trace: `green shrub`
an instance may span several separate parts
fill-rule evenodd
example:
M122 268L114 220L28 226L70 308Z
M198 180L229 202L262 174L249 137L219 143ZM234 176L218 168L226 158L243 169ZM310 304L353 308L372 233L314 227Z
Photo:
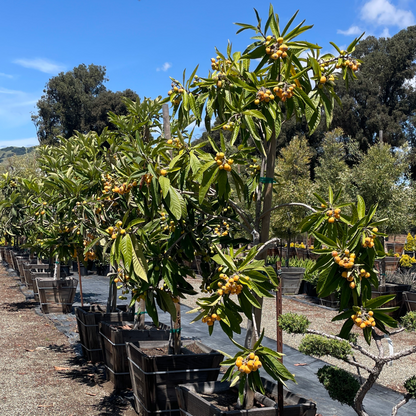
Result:
M412 376L405 381L404 386L408 392L408 393L412 395L413 398L416 398L416 376Z
M416 331L416 311L410 311L404 316L401 319L403 327L408 331Z
M337 367L326 365L318 370L317 375L319 380L324 386L333 400L335 400L353 407L354 399L360 387L360 385L356 378L346 371Z
M293 313L288 313L280 315L279 320L279 325L282 329L284 331L288 333L295 334L305 334L307 329L310 324L310 322L307 317Z
M299 346L299 351L307 355L311 355L315 356L320 357L327 355L340 359L344 359L353 353L352 352L351 347L347 341L342 341L330 339L323 337L318 335L308 334L302 340Z

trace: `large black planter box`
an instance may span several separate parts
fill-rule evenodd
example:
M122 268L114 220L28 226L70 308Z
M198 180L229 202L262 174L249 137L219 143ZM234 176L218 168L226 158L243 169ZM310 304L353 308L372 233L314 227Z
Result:
M380 285L378 289L372 288L372 298L379 297L377 296L396 294L395 298L386 304L381 307L387 308L394 307L398 307L399 309L389 314L395 319L397 319L402 316L406 313L405 307L403 299L403 292L410 291L411 285L400 284L394 283L386 283L385 287Z
M166 347L168 343L141 342L132 344L128 342L127 349L136 411L141 415L150 416L178 416L179 406L174 388L180 384L195 382L215 381L218 377L220 365L224 358L222 354L198 342L194 341L181 349L181 354L173 355L150 356L146 354L146 348ZM204 352L196 354L190 350L197 346Z
M129 366L127 356L126 343L145 341L167 341L169 337L170 328L162 323L158 329L151 323L146 323L146 329L142 330L134 330L122 329L121 327L129 323L126 322L106 322L100 321L99 328L101 339L101 343L107 378L112 382L116 390L123 390L132 387L129 370Z
M264 405L264 407L247 410L236 410L224 411L213 405L199 395L203 393L207 394L216 393L220 394L229 390L229 382L212 382L188 384L181 385L176 388L177 396L180 406L180 416L243 416L278 416L277 395L277 384L269 381L262 378L264 388L269 397L256 392L256 400ZM316 416L316 404L310 401L284 390L284 416Z
M416 292L405 291L404 293L403 291L403 299L406 306L408 312L412 311L416 311Z
M92 306L77 307L75 311L76 315L79 336L84 358L94 363L103 361L103 356L99 331L99 322L109 322L134 321L134 312L131 311L127 312L127 305L119 306L117 311L108 313L107 314L104 306L96 305L90 305Z

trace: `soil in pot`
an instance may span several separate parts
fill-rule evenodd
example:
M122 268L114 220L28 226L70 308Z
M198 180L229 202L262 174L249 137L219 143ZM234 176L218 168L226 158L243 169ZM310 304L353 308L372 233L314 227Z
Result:
M127 343L127 349L136 411L141 415L150 416L175 416L179 414L179 410L175 389L179 384L195 382L215 381L219 375L220 365L224 358L222 354L196 341L187 341L181 350L181 354L175 355L159 355L168 348L168 342L155 344L150 342ZM195 353L201 350L203 353Z
M132 330L132 322L101 322L99 324L99 330L101 338L101 343L107 378L112 382L116 390L122 390L132 387L127 356L126 343L130 343L142 341L155 342L166 342L169 337L170 328L162 323L157 329L151 322L146 324L146 329L142 330Z

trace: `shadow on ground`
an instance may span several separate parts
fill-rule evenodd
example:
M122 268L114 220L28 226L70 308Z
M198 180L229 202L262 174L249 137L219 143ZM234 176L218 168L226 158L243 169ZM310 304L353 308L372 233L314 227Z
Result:
M36 306L36 304L32 302L26 301L22 301L24 302L18 302L4 303L1 307L7 311L10 312L17 312L18 310L27 309L34 309Z
M99 363L94 365L81 357L74 357L67 360L62 369L57 371L60 377L66 379L71 379L88 387L93 387L98 386L106 391L107 395L94 407L99 411L100 416L122 416L135 415L133 408L133 395L131 391L115 391L111 382L105 380L105 368L103 364Z

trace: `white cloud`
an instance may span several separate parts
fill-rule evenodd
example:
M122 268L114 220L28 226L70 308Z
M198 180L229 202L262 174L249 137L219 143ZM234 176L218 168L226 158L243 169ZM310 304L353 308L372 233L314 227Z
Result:
M162 67L157 68L156 71L161 71L165 72L166 71L173 66L172 65L172 64L168 62L165 62Z
M13 63L20 65L26 68L30 68L38 70L45 73L52 74L56 74L65 70L65 67L61 64L57 64L51 61L45 59L39 58L33 59L18 59L13 61Z
M27 124L32 124L31 117L31 112L35 112L35 106L40 94L35 94L17 90L13 90L0 87L0 126L5 129L9 128L13 128Z
M0 140L0 148L11 146L22 147L22 146L26 147L30 147L39 145L39 141L38 141L37 137L33 137L29 138L12 140Z
M368 21L377 25L392 26L396 26L400 28L405 28L415 24L415 18L413 14L410 10L404 10L398 8L387 0L369 0L363 7L361 11L361 19Z
M12 79L13 77L13 76L8 74L2 73L0 73L0 76L3 77L9 78Z
M339 29L338 31L337 29L337 33L348 36L355 35L359 35L364 31L357 26L351 26L350 28L344 31Z
M389 29L388 28L384 28L383 32L380 35L380 37L389 38L391 37L390 32L389 34Z

